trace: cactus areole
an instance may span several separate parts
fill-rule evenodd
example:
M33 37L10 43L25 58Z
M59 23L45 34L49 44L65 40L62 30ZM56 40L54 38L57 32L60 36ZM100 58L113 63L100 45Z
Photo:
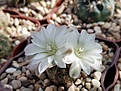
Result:
M108 20L111 16L113 16L115 5L115 4L114 0L77 0L77 8L76 15L83 21L92 21L93 22L104 21Z

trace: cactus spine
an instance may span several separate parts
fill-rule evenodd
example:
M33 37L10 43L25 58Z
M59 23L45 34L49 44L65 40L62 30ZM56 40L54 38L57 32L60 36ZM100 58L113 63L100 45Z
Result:
M4 36L6 35L0 34L0 58L7 56L10 52L11 48L11 43L9 39L7 38L9 37Z

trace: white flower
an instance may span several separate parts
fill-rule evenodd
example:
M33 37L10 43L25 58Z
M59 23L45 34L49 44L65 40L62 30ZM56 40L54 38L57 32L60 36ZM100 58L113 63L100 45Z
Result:
M70 33L67 28L66 26L55 27L53 24L49 24L47 27L47 28L42 27L40 31L39 32L33 31L31 34L32 39L32 43L28 45L27 46L25 49L25 55L28 56L34 56L31 60L30 65L29 63L29 67L31 70L35 70L37 67L38 69L39 74L43 73L48 67L52 66L53 63L59 67L62 68L66 68L66 65L62 60L65 55L66 51L68 50L65 46L67 42L68 38L68 37Z
M95 42L95 34L89 34L84 30L80 31L82 32L80 33L75 29L74 28L73 26L71 29L76 31L72 31L69 42L70 49L72 49L72 53L70 55L70 53L66 56L65 57L64 62L68 64L72 63L70 68L69 75L74 78L77 78L79 75L81 71L82 68L84 72L85 71L89 76L91 68L91 67L95 69L96 70L100 70L101 64L102 55L100 53L102 52L102 48L101 45Z

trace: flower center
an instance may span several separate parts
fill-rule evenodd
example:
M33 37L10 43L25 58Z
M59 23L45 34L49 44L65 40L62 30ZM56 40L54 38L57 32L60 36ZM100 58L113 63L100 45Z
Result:
M84 54L84 48L82 47L78 47L75 51L76 56L80 58L83 56L84 56L85 52Z
M51 46L53 45L47 45L46 49L48 54L50 55L54 55L56 52L57 51L57 47L55 45Z

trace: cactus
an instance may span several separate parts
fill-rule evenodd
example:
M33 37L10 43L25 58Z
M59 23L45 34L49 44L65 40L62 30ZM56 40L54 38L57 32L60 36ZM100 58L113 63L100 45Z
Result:
M4 14L4 13L0 8L0 29L3 28L5 28L8 24L9 20L6 14Z
M76 15L83 21L93 21L91 22L105 21L109 19L109 18L113 16L114 12L115 4L114 0L77 0L76 3L78 4L77 7Z
M70 66L68 65L67 64L67 68L60 68L56 66L52 67L53 68L48 68L46 71L47 74L49 79L53 82L55 83L53 84L60 85L67 85L67 83L71 83L71 82L75 81L75 79L70 77L69 74L69 70Z
M10 52L11 48L11 43L9 39L7 38L9 37L7 37L2 34L0 34L0 58L7 56Z

